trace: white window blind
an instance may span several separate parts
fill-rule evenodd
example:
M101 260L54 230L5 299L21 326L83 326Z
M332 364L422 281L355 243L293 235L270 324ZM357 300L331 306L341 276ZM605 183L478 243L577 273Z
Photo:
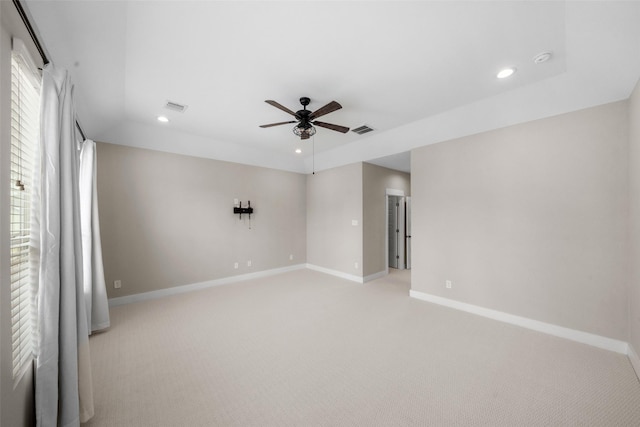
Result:
M39 139L40 91L40 78L30 58L24 54L26 50L19 40L14 39L14 49L12 54L11 81L11 138L10 227L11 305L13 376L17 378L31 363L34 354L36 335L36 320L34 282L37 272L33 260L30 242L32 209L32 196L34 173L34 162Z

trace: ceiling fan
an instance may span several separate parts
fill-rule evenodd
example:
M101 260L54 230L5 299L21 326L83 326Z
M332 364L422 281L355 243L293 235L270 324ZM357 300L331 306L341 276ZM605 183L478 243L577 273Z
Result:
M316 133L314 125L343 133L347 133L350 128L342 126L315 120L317 118L342 108L340 104L335 101L329 103L314 112L307 110L306 107L310 102L310 98L306 97L301 97L300 102L304 109L295 112L283 106L277 102L272 100L266 100L265 102L273 106L294 116L296 120L262 125L259 127L264 128L281 125L294 123L298 123L293 129L294 134L299 135L303 141Z

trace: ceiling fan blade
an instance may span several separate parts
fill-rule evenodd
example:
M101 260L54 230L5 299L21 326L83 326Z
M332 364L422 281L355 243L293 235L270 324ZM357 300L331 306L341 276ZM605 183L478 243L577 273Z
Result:
M312 113L309 117L310 120L314 120L314 119L322 116L342 108L340 104L335 101L331 101L331 102Z
M342 126L323 122L315 121L314 120L313 125L319 126L325 128L343 133L347 133L350 129L347 127Z
M297 121L285 121L287 122L271 123L273 124L260 125L261 128L266 128L281 125L295 123L297 123Z
M292 115L295 116L295 112L294 112L278 103L278 102L271 100L266 100L265 102L275 107Z

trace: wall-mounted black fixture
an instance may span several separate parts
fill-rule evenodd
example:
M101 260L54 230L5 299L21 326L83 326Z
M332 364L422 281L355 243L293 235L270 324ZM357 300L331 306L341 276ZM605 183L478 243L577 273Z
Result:
M248 201L248 207L243 208L242 206L242 202L239 202L239 207L234 207L234 214L239 214L241 220L243 212L244 213L249 215L249 220L251 217L252 212L253 214L253 209L250 204L250 201Z

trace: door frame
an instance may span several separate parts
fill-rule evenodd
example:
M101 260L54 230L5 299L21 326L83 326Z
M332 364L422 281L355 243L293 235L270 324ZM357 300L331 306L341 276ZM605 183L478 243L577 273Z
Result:
M389 274L389 210L389 196L399 196L404 198L405 196L404 190L387 188L385 191L385 209L384 213L385 217L385 273ZM399 221L400 231L399 235L404 236L405 233L404 228L404 221ZM404 260L404 244L399 244L399 255ZM404 219L404 207L402 203L400 207L399 218L401 214ZM405 269L404 263L399 265L399 269Z

